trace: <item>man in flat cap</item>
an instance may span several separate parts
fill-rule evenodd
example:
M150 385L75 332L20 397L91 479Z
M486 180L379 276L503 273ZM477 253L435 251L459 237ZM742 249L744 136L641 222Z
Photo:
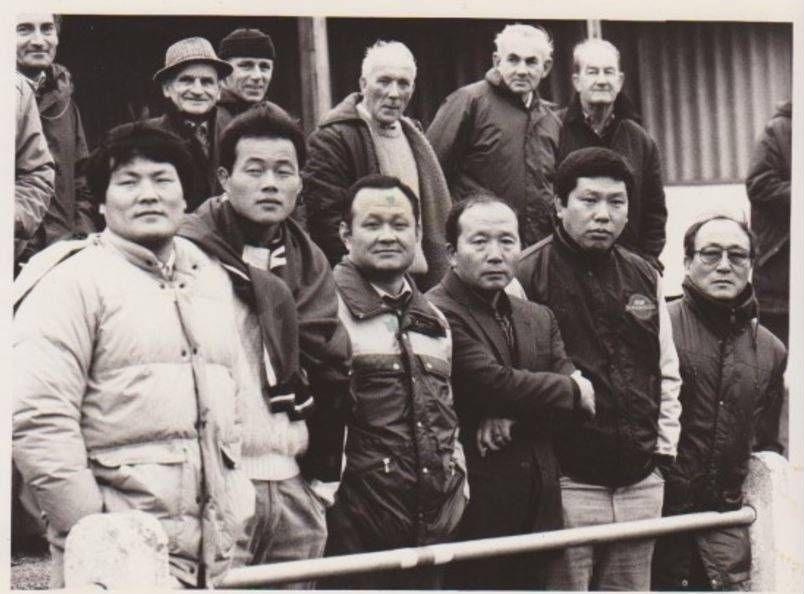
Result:
M192 155L195 168L192 188L185 188L187 211L191 212L206 199L219 192L217 177L216 107L221 95L221 80L233 72L233 67L227 62L219 59L209 41L200 37L191 37L176 42L167 49L164 67L156 72L153 78L161 86L164 97L170 101L167 110L163 116L149 120L149 124L174 133L186 140Z

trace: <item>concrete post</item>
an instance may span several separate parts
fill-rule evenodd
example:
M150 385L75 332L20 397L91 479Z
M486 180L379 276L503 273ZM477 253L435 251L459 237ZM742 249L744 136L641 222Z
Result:
M804 569L800 561L804 533L801 510L798 501L801 491L792 484L789 463L781 456L771 451L753 454L749 464L749 473L744 484L745 502L756 510L756 521L749 527L752 557L751 577L752 591L804 592Z
M104 589L135 588L170 588L174 582L169 573L167 536L159 522L152 516L140 511L118 513L96 514L82 518L72 529L65 542L64 565L65 587L70 588L100 587Z

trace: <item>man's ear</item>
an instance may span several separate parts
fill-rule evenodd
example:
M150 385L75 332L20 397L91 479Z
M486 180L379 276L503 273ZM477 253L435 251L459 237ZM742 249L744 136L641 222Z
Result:
M106 205L105 203L101 203L98 207L98 211L101 215L105 216L106 212Z
M228 188L229 174L228 170L224 167L221 166L217 168L217 176L222 188L228 192Z
M557 196L555 197L554 198L554 203L557 215L559 219L563 218L563 212L566 207L558 196Z
M170 82L166 81L161 84L162 91L165 98L170 98L169 94L169 90Z
M339 225L339 235L342 242L346 247L347 251L351 251L351 229L349 225L345 221L341 221Z
M492 55L492 63L494 67L498 66L500 62L500 57L499 53L495 51Z
M457 257L457 251L455 247L451 243L447 243L446 248L448 259L450 266L454 269L457 264L456 255Z
M579 82L580 76L579 72L574 72L571 77L573 87L576 92L580 92L580 84Z
M543 69L542 80L547 77L551 70L553 65L553 62L551 58L548 58L548 59L544 61L544 67Z
M367 83L365 77L361 76L359 79L359 86L360 94L364 96L365 96L365 90Z

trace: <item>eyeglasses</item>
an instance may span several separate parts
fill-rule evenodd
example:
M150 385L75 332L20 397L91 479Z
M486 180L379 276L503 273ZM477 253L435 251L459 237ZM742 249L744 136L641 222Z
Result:
M749 253L742 250L728 250L716 248L703 248L705 249L693 251L697 254L702 262L708 265L714 265L719 264L722 260L723 254L725 253L730 264L735 267L744 267L748 265L751 257Z

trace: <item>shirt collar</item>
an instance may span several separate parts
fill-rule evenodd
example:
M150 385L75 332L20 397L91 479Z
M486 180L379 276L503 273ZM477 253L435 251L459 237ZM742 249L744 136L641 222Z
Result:
M377 293L383 301L392 301L397 302L402 301L407 302L412 295L412 290L406 278L403 277L402 281L403 281L402 287L398 294L394 295L373 283L369 283L371 286Z
M591 114L588 113L582 108L583 117L585 122L591 130L595 132L599 137L604 137L614 123L616 117L615 112L613 109L604 122L601 128L599 134L593 125Z

